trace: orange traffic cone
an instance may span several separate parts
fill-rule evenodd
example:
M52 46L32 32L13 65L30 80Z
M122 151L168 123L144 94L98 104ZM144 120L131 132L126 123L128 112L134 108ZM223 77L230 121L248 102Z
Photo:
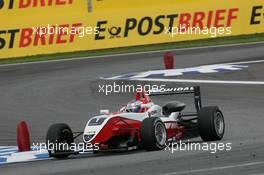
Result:
M21 121L17 126L17 140L18 150L19 152L30 151L30 136L29 131L27 125L25 121Z
M164 55L164 59L165 69L173 69L174 67L174 57L172 53L170 52L166 52Z

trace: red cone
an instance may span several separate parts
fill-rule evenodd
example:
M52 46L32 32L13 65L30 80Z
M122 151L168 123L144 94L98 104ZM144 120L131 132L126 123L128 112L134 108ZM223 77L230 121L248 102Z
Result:
M170 52L166 52L164 55L164 59L165 69L174 69L174 57L172 53Z
M17 143L19 152L28 151L30 151L30 136L29 131L27 125L25 121L20 122L17 126Z

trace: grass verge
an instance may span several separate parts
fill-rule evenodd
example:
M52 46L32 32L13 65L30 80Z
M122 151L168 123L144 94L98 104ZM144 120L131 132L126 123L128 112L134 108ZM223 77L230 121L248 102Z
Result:
M105 49L90 51L83 51L73 52L61 53L41 55L37 55L24 57L20 57L7 59L0 59L0 64L9 64L20 63L40 61L55 60L71 58L84 57L99 56L115 54L126 53L131 53L149 51L163 50L172 49L189 48L196 47L209 46L222 45L231 44L244 43L257 42L264 41L264 33L259 33L261 34L246 35L226 37L216 38L204 39L192 41L186 41L171 43L158 44L146 45L140 46L126 47L111 49Z

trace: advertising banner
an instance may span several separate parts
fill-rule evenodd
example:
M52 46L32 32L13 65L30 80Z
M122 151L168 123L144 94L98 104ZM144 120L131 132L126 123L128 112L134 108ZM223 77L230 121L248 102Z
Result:
M118 0L12 0L0 0L0 59L25 56L44 54L91 50L151 44L164 43L228 36L233 36L247 34L264 33L264 0L239 1L231 0L212 1L208 0L132 0L122 1Z

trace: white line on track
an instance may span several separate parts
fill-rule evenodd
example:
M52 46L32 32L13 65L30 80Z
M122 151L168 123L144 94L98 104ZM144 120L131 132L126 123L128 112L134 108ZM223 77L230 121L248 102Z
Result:
M133 81L140 81L157 82L171 82L188 83L194 83L211 84L231 84L248 85L264 85L264 81L233 81L215 80L206 80L188 79L160 79L144 78L140 78L138 79L130 79Z
M151 78L136 78L134 79L129 79L132 81L140 81L157 82L170 82L187 83L194 83L211 84L230 84L247 85L264 85L264 81L245 81L227 80L207 80L189 79L173 79ZM253 61L236 62L226 63L220 63L222 64L237 65L246 64L250 64L263 63L264 61L264 60L255 60ZM110 79L108 78L103 78L103 77L100 79ZM211 64L214 65L221 65L219 64Z
M232 64L230 65L237 64L235 65L245 64L249 64L262 63L264 62L264 60L256 60L252 61L249 61L239 62L225 63L223 64L230 64L228 65Z
M28 62L24 63L20 63L8 64L0 65L0 67L5 67L12 66L36 64L43 63L62 62L70 61L81 60L92 58L99 58L110 57L127 56L134 55L145 54L158 53L172 51L170 52L177 51L188 51L200 49L205 49L227 47L246 46L248 46L258 44L264 44L264 42L251 42L249 43L230 44L223 45L211 46L195 47L191 48L173 49L169 49L153 51L138 52L130 53L114 54L98 56L83 57L71 58L55 60L42 61Z
M8 151L0 153L0 156L12 154L18 151L16 150L11 150L13 151Z
M175 172L165 173L160 175L175 175L184 174L197 173L201 173L211 171L216 171L230 169L235 168L239 168L243 167L252 166L260 165L264 164L264 161L261 161L257 162L253 162L240 164L224 166L220 167L205 168L203 169L190 170Z
M3 150L12 149L17 149L17 147L15 146L0 146L0 153L2 149Z

